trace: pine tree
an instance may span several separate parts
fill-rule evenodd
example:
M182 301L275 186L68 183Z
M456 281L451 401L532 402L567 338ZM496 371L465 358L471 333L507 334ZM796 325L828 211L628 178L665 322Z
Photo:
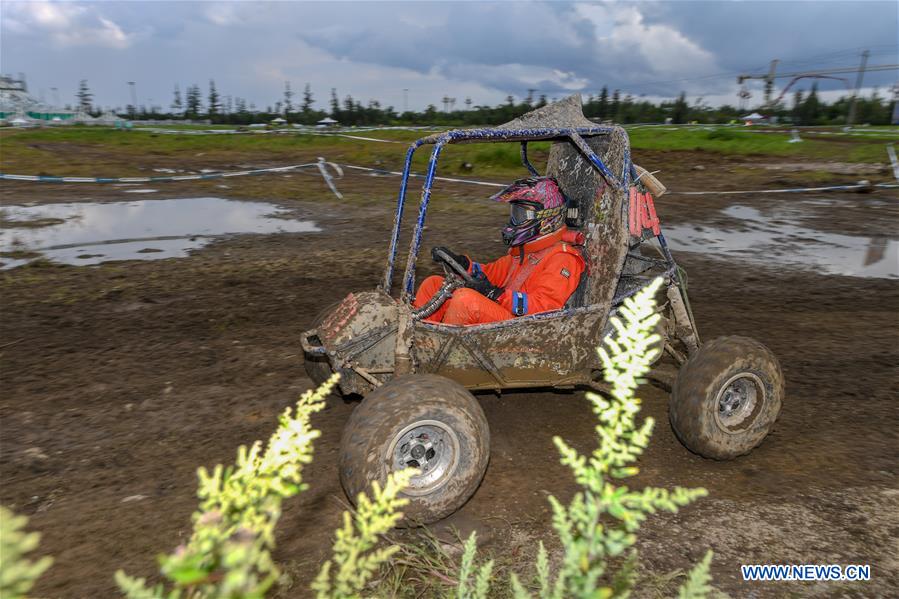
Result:
M340 121L340 109L338 97L336 88L331 88L331 97L330 102L331 114L331 118Z
M76 97L78 101L78 106L81 111L86 112L90 112L93 95L90 91L87 84L87 80L80 80L78 91Z
M220 97L218 93L213 79L209 79L208 109L207 112L209 118L212 119L220 113L221 106L220 103Z
M609 97L608 90L606 86L604 86L601 91L599 98L599 116L602 120L609 116Z
M672 120L674 123L681 124L687 121L689 111L689 107L686 101L685 92L681 92L677 99L674 103L672 113Z
M199 86L194 84L188 88L186 94L186 105L185 116L188 118L193 119L197 119L202 109L201 100L201 92Z
M794 95L794 101L792 111L791 113L795 123L800 124L802 123L801 117L803 100L803 90L797 90Z
M314 101L313 95L311 89L311 85L308 83L306 83L304 88L303 97L303 102L301 108L302 112L307 115L311 112Z
M813 83L810 93L804 102L800 113L801 115L801 122L805 125L812 125L817 124L817 121L820 115L821 107L817 91L817 83Z
M174 115L180 115L183 110L183 103L180 89L178 85L179 84L175 84L174 91L173 101L171 105L171 110Z
M343 106L343 118L349 126L356 124L356 116L358 113L353 99L351 95L347 95L344 99Z
M620 99L620 92L617 88L613 93L612 98L610 115L608 115L616 121L619 121Z
M289 117L289 115L293 110L292 99L294 95L291 88L290 82L286 80L285 84L284 95L284 100L283 104L285 117Z

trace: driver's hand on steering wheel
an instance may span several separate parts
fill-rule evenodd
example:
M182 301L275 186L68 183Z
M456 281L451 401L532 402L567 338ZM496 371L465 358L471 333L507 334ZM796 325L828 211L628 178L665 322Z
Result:
M466 283L465 287L472 289L480 293L489 299L495 301L503 294L504 288L493 285L482 271L480 271L473 275L471 281Z
M446 262L443 256L442 256L437 252L442 251L454 260L467 271L470 266L470 259L466 256L456 254L444 246L439 246L432 248L431 253L432 258L435 262L442 263Z

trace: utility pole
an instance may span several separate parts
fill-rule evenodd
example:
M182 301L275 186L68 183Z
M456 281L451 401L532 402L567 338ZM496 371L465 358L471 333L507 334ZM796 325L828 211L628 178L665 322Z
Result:
M403 91L404 113L409 111L408 104L408 95L409 89L404 87Z
M862 74L866 72L894 71L899 69L899 64L866 65L869 52L865 51L862 56L862 67L842 67L823 69L812 71L784 72L776 73L775 66L778 61L772 61L771 67L767 73L761 74L742 74L737 76L737 83L742 84L747 80L764 80L766 85L764 107L770 106L771 94L773 90L773 84L776 79L790 78L797 79L807 77L825 78L824 76L851 73L859 73L857 88L861 88ZM738 95L742 98L743 94L742 90Z
M861 62L858 73L856 83L855 90L852 97L849 113L847 120L847 125L852 125L855 121L857 110L857 98L861 88L868 58L870 54L869 50L865 49L861 55Z
M771 95L773 91L776 69L779 60L775 59L771 61L769 71L767 77L765 78L764 99L766 107L770 105Z

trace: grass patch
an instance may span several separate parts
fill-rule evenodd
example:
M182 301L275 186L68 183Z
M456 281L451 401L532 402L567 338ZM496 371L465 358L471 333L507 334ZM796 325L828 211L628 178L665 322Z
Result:
M457 530L454 534L454 538L442 540L426 527L419 530L385 535L387 541L398 546L399 550L380 571L376 597L390 598L455 597L458 589L458 576L462 559L464 540ZM511 556L516 553L520 561L521 547L504 547L504 555L497 555L493 552L485 552L483 559L491 559L495 561L490 592L491 597L512 597L513 593L508 581L509 572L515 571L517 560Z
M767 155L779 157L790 156L798 158L838 160L845 162L882 162L886 160L885 143L897 140L897 137L877 139L832 136L828 137L805 134L803 143L789 143L791 136L790 131L766 133L731 127L721 127L710 130L698 129L652 127L629 129L632 147L637 150L676 151L702 151L733 155ZM895 129L899 137L899 128Z
M388 130L365 132L364 136L399 142L391 144L305 134L182 135L83 127L71 127L62 129L2 130L0 136L4 151L0 163L0 172L68 176L136 176L159 175L151 169L165 167L232 170L248 166L313 162L321 155L333 161L398 170L402 168L407 144L422 136L424 132ZM789 129L766 134L738 127L698 128L637 127L628 129L634 150L711 152L732 155L752 155L852 162L882 162L886 161L885 142L899 140L899 126L893 136L889 127L882 137L823 136L810 132L803 132L804 143L791 144ZM527 174L520 162L518 143L450 145L443 150L438 174L509 179ZM532 162L541 169L548 154L549 142L535 142L529 147ZM429 147L416 152L413 167L416 172L424 172L430 155Z

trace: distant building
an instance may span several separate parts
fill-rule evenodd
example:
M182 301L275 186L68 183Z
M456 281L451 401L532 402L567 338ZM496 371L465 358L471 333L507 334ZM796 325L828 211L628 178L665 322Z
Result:
M326 117L317 122L317 127L332 127L337 125L338 121L329 117Z
M75 111L66 110L51 106L39 101L28 94L25 82L21 79L17 80L9 76L0 76L0 120L19 126L23 126L22 120L25 124L56 123L64 123L68 121L74 121L78 115Z
M740 117L740 120L747 126L755 124L768 124L769 121L768 118L762 115L757 112L753 112L753 113Z

